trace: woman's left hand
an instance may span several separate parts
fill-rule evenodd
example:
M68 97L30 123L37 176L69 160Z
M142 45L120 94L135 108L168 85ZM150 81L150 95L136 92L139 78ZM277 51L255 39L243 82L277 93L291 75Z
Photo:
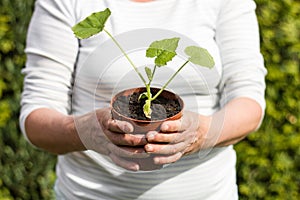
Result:
M175 162L179 160L182 156L196 152L200 150L203 146L205 142L207 133L210 123L210 117L203 116L192 112L186 111L181 119L172 121L167 121L162 124L160 132L152 131L148 132L146 136L148 143L144 147L146 152L154 155L154 164L166 164Z

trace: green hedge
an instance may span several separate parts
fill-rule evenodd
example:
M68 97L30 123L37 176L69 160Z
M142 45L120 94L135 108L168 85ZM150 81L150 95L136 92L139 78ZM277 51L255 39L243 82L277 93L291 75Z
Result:
M266 98L267 102L266 116L260 130L252 134L245 140L234 146L238 153L238 164L237 164L240 199L255 200L261 199L296 200L300 199L300 83L299 63L300 55L300 2L296 0L275 1L263 0L256 0L258 7L257 12L261 30L261 40L262 50L268 70ZM49 199L53 197L52 189L55 178L54 167L56 158L42 151L32 148L23 138L18 127L19 103L22 86L22 77L20 72L25 62L24 47L27 27L32 12L34 0L1 0L0 5L0 115L0 199L6 200L15 199Z
M18 122L18 117L20 108L19 104L22 87L22 78L20 71L24 65L25 61L24 48L27 28L30 17L32 13L33 4L34 0L1 0L0 5L0 61L0 151L0 199L3 200L23 199L21 200L34 199L50 199L52 194L52 186L55 179L54 169L55 157L33 148L25 141L20 132Z
M296 200L300 199L300 75L299 71L300 65L300 2L296 0L275 1L263 0L257 0L258 9L257 13L260 25L261 33L261 44L266 66L268 70L266 95L267 105L265 119L259 131L251 135L244 141L235 146L238 153L238 172L239 190L241 195L241 199L254 200L260 199L281 200Z

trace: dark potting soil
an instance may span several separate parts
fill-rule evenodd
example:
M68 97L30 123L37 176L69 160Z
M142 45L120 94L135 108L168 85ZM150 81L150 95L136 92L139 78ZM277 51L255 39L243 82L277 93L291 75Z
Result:
M177 100L167 99L161 96L161 95L151 102L151 108L152 110L151 119L146 118L143 112L143 107L145 100L145 99L138 100L140 93L133 93L132 95L126 96L121 96L117 98L113 105L116 111L123 115L127 117L136 119L141 120L161 120L175 115L180 112L181 108L180 104Z

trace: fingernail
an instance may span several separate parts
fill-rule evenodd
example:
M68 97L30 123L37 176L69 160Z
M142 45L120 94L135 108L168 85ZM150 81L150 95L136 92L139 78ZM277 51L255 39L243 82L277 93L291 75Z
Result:
M133 130L133 128L129 125L126 123L127 124L122 124L120 128L125 132L127 133L131 133Z
M146 144L147 142L147 137L146 139L145 135L135 135L136 138L140 139L141 143Z
M169 129L169 126L167 124L163 124L161 128L164 132L165 131Z
M129 133L133 131L132 128L127 125L126 124L124 128L125 130L125 131Z
M134 171L138 171L140 167L138 166L140 165L135 164L137 165L134 165L133 169Z
M154 150L153 149L152 145L149 145L149 144L145 146L146 150L146 151L150 152Z
M147 140L151 141L152 140L154 139L155 135L155 133L148 133L147 136Z
M154 157L156 158L153 158L154 163L156 164L160 164L160 159L158 157Z

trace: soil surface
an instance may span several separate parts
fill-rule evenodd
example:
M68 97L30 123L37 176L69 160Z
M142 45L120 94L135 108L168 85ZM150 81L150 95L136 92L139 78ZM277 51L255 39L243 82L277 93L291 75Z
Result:
M117 98L113 105L116 111L125 116L128 117L140 120L161 120L175 115L181 111L181 107L179 102L177 100L167 99L160 95L158 98L153 101L152 102L151 108L152 110L151 119L146 118L143 112L143 107L145 100L146 99L142 99L138 102L138 98L140 94L136 92L131 95L127 96L121 96ZM155 95L154 93L153 96Z

